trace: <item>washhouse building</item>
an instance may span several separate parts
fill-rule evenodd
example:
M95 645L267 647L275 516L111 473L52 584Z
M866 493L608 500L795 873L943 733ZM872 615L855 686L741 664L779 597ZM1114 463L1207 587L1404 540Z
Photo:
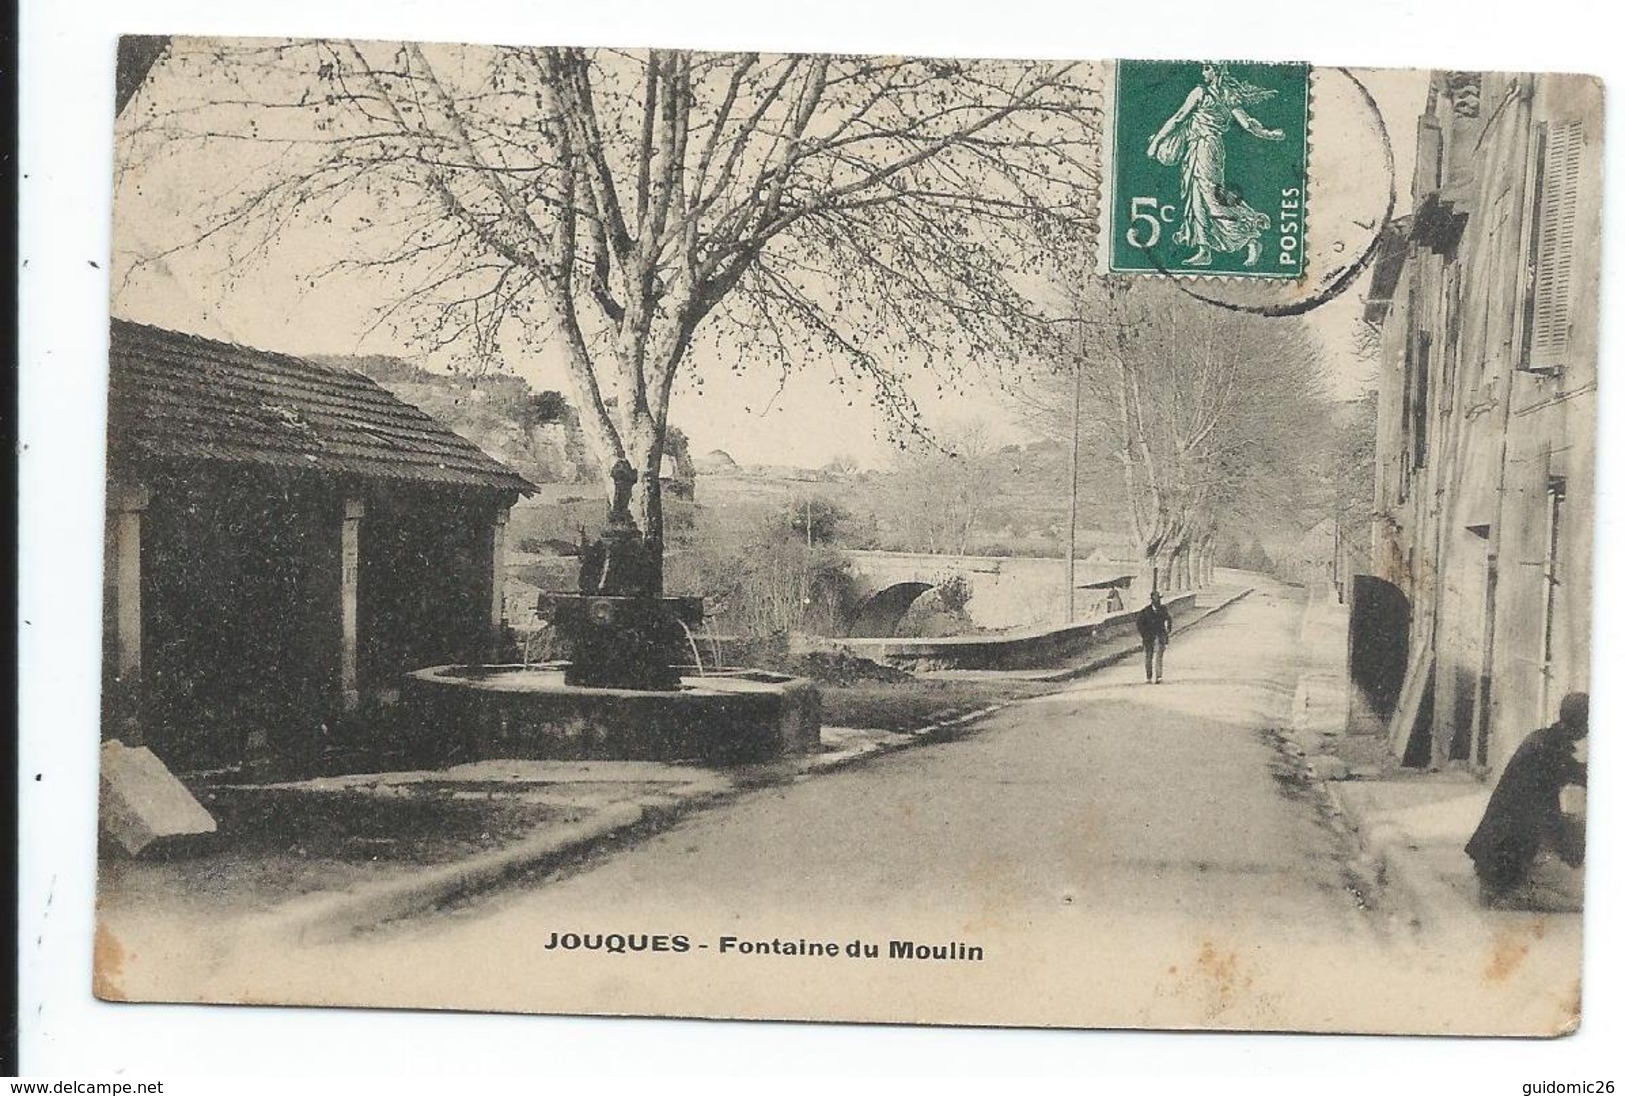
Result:
M509 507L533 485L445 427L356 372L117 319L111 329L104 603L104 737L148 746L176 772L197 772L248 767L297 775L310 773L395 703L403 672L431 665L485 660L501 629L504 534Z

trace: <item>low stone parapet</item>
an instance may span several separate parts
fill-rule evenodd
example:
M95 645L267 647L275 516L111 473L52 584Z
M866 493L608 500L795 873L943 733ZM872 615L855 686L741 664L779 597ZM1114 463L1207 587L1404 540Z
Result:
M925 638L846 638L827 641L828 646L885 664L914 671L959 670L1028 670L1057 668L1087 657L1109 654L1116 649L1138 644L1135 609L1114 613L1096 621L1066 625L1015 629L997 634ZM1196 610L1197 593L1191 592L1170 597L1164 602L1176 622Z

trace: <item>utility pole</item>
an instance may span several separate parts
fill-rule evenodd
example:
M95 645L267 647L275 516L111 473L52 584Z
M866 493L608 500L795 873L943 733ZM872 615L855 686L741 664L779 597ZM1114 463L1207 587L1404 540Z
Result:
M1082 314L1080 305L1076 331L1076 352L1073 365L1073 408L1069 521L1065 570L1066 594L1066 624L1075 621L1075 604L1076 596L1075 569L1079 492L1083 355Z
M802 562L800 578L800 616L802 629L806 630L807 626L806 619L810 602L810 571L812 563L811 554L813 543L811 516L811 498L809 494L804 501L805 544L806 548ZM793 531L793 513L794 505L792 501L790 525Z
M1341 492L1339 487L1339 496L1333 518L1333 541L1331 566L1332 600L1340 605L1343 601L1343 549L1341 529Z

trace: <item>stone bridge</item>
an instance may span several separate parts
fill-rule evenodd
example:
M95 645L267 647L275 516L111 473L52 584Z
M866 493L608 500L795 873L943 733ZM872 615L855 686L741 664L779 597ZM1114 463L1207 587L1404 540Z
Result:
M985 557L875 551L848 551L848 557L862 597L857 615L848 635L855 637L891 637L910 606L927 592L958 575L971 591L966 611L979 629L1007 629L1062 623L1066 606L1064 560L1057 557ZM1118 589L1126 607L1137 604L1142 579L1136 562L1075 561L1076 604L1079 620L1106 613L1110 590Z

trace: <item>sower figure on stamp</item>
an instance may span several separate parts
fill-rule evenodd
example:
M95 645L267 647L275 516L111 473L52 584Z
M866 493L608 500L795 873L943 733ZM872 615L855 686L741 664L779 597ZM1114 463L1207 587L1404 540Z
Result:
M1464 849L1475 863L1482 903L1493 908L1535 904L1535 896L1525 893L1538 858L1544 853L1552 853L1573 868L1583 861L1583 832L1561 810L1560 793L1566 785L1586 786L1586 766L1575 757L1575 745L1588 734L1588 693L1576 692L1563 697L1557 724L1531 732L1507 763L1486 808L1483 819Z
M1179 108L1148 141L1147 154L1161 164L1181 166L1182 221L1173 239L1196 250L1182 264L1194 267L1210 266L1213 252L1245 251L1244 266L1256 266L1261 252L1260 238L1270 225L1270 216L1255 209L1226 184L1225 136L1233 122L1259 140L1283 141L1285 131L1263 125L1243 108L1270 99L1276 92L1236 79L1224 63L1209 63L1202 67L1202 83L1192 89Z
M1161 683L1164 651L1171 637L1172 625L1171 615L1163 604L1160 593L1154 590L1150 595L1149 603L1136 614L1136 622L1144 653L1146 682Z

